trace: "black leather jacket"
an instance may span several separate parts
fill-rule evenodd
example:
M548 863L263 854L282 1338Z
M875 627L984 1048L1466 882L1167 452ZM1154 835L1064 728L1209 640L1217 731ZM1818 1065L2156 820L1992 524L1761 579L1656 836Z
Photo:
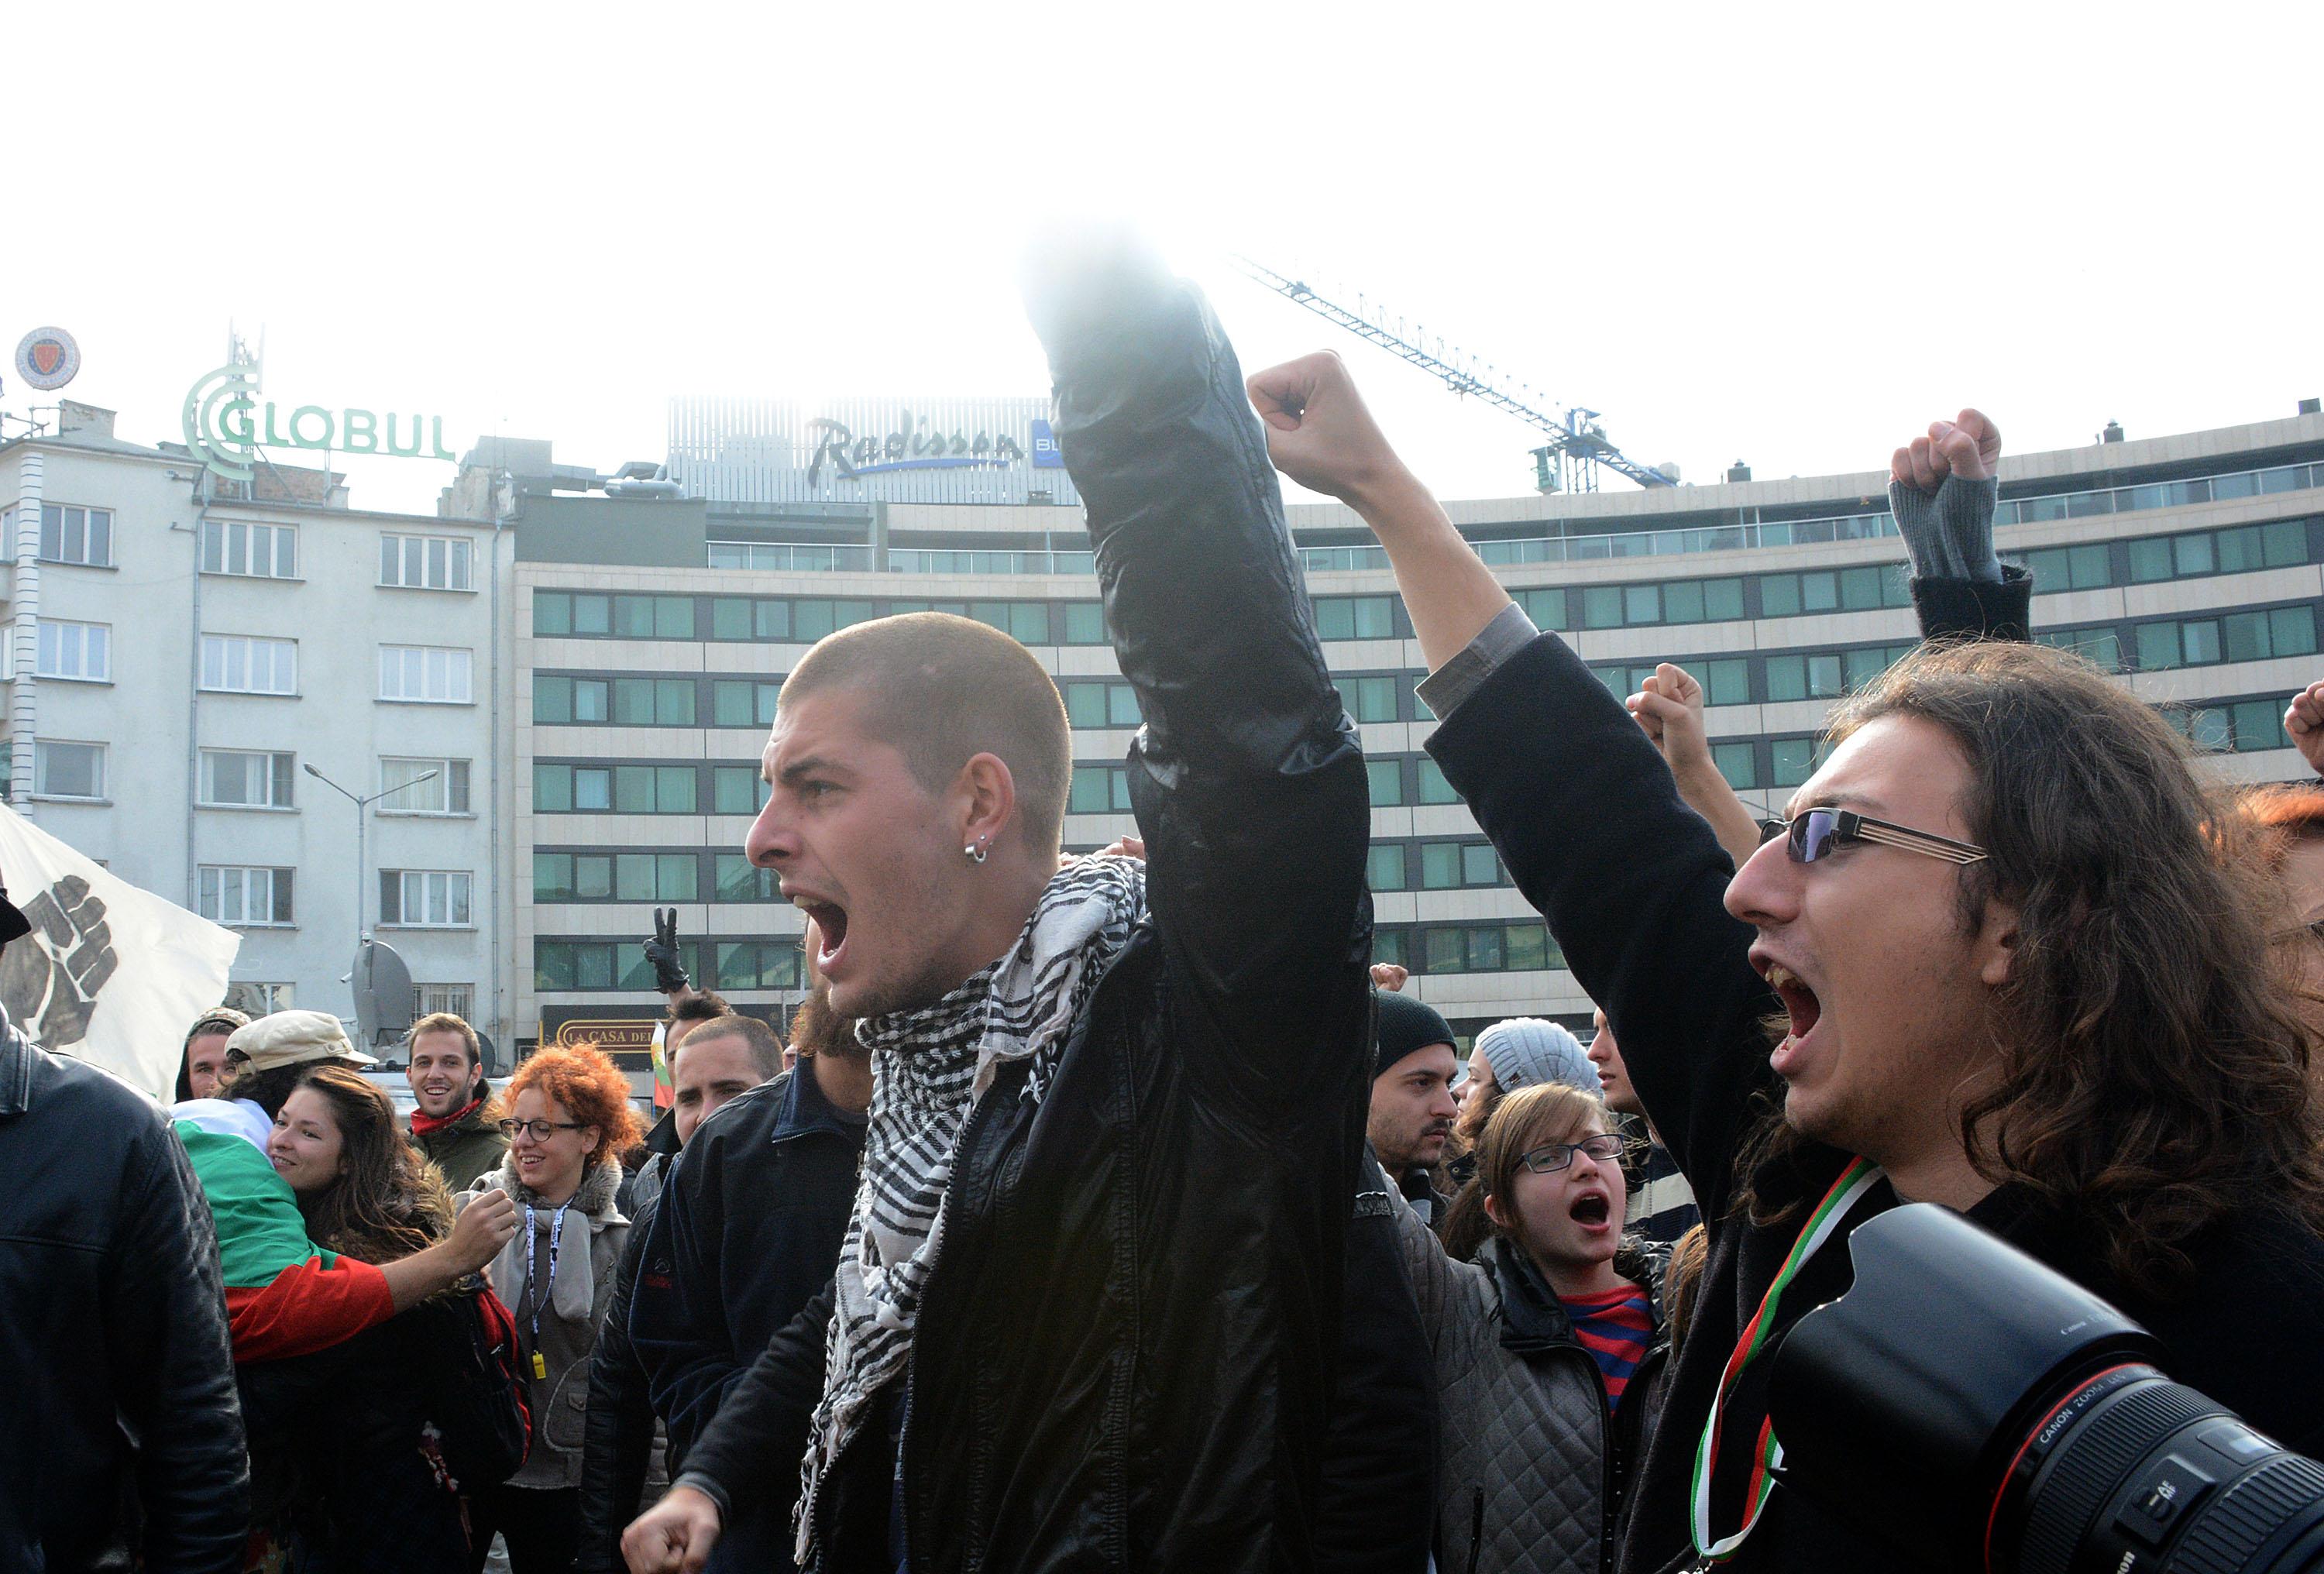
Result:
M904 1547L914 1574L1064 1569L1299 1572L1312 1568L1321 1450L1332 1419L1343 1266L1369 1088L1370 907L1362 879L1370 815L1360 751L1327 676L1262 439L1231 348L1197 291L1177 281L1122 269L1034 301L1056 377L1062 451L1086 503L1109 628L1146 722L1129 759L1132 805L1148 849L1148 914L1098 988L1038 1107L1023 1102L1024 1063L1007 1069L971 1118L950 1182L945 1247L926 1291L908 1373L908 1418L900 1437ZM796 1469L798 1429L773 1445L747 1420L806 1391L782 1347L818 1339L826 1294L745 1376L687 1461L733 1492L752 1468ZM821 1488L816 1568L892 1570L888 1510L895 1479L884 1428L872 1424L841 1458Z
M0 1366L9 1386L0 1433L0 1566L67 1570L127 1569L141 1546L145 1568L180 1571L237 1570L249 1514L247 1458L229 1348L217 1245L208 1206L180 1145L157 1105L102 1071L33 1046L0 1014Z

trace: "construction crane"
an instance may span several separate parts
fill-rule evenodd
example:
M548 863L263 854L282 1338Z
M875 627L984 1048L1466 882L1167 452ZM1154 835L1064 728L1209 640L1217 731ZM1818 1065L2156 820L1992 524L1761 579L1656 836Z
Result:
M1549 435L1548 444L1533 450L1538 490L1544 492L1597 491L1599 467L1609 468L1646 488L1674 485L1674 475L1632 460L1611 443L1598 422L1598 411L1576 406L1554 416L1529 402L1538 391L1504 380L1497 369L1437 339L1433 351L1407 336L1401 318L1390 327L1388 313L1376 307L1354 310L1327 299L1305 283L1283 275L1244 255L1230 254L1231 262L1250 278L1313 312L1428 372L1461 395L1475 397Z

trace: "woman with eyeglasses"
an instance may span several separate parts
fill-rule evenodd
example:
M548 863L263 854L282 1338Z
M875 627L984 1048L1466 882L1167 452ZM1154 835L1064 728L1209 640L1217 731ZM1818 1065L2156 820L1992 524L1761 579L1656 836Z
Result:
M524 1457L525 1414L504 1359L509 1315L474 1273L328 1350L253 1366L241 1385L253 1444L254 1566L462 1574L472 1558L462 1497L514 1470ZM455 1206L439 1174L406 1142L387 1094L346 1067L317 1064L301 1071L273 1117L265 1156L294 1197L307 1236L325 1250L376 1266L404 1261L455 1233Z
M1597 1574L1611 1566L1626 1485L1649 1429L1665 1341L1657 1303L1664 1259L1626 1236L1622 1144L1599 1096L1554 1082L1518 1090L1499 1100L1479 1138L1477 1182L1492 1233L1472 1264L1453 1259L1399 1196L1392 1203L1437 1375L1440 1416L1435 1567L1462 1574Z
M620 1159L642 1137L623 1075L603 1052L586 1046L541 1049L521 1063L507 1088L502 1131L511 1142L503 1169L480 1178L466 1198L503 1188L519 1206L518 1231L486 1272L515 1318L521 1371L528 1384L533 1427L531 1450L521 1469L478 1501L477 1568L494 1532L505 1540L512 1574L562 1574L574 1567L579 1547L579 1495L590 1362L630 1224L614 1201L622 1174Z

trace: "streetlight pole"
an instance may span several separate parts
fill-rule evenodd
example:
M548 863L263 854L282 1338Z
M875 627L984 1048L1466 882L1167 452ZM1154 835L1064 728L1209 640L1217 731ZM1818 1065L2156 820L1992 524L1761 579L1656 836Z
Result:
M358 952L370 936L364 920L365 907L366 851L365 840L368 806L381 798L418 785L439 775L439 769L430 769L395 787L362 797L330 778L310 763L302 763L304 772L345 796L356 807L358 851L356 914L358 932Z

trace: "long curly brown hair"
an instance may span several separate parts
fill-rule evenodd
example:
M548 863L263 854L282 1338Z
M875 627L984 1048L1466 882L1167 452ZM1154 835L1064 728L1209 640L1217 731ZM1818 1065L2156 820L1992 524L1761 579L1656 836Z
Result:
M1963 1109L1960 1132L1969 1158L1989 1181L2016 1183L2086 1223L2121 1281L2158 1297L2184 1293L2193 1274L2188 1246L2203 1230L2236 1216L2273 1210L2324 1234L2324 1108L2312 1076L2317 1035L2269 954L2267 925L2278 904L2263 866L2240 845L2251 828L2197 780L2187 743L2157 714L2080 658L2037 645L1994 641L1921 649L1840 708L1829 730L1834 744L1884 716L1913 716L1945 730L1970 767L1962 817L1988 858L1961 872L1960 920L1972 931L1990 897L2015 907L2019 938L2008 981L1994 991L1986 1030L1996 1057L1991 1080Z
M374 1265L399 1260L435 1243L449 1232L454 1214L452 1200L440 1174L420 1157L397 1128L392 1102L384 1092L352 1071L333 1064L307 1068L291 1089L310 1088L328 1100L342 1139L342 1173L328 1187L299 1199L309 1238L327 1249Z

